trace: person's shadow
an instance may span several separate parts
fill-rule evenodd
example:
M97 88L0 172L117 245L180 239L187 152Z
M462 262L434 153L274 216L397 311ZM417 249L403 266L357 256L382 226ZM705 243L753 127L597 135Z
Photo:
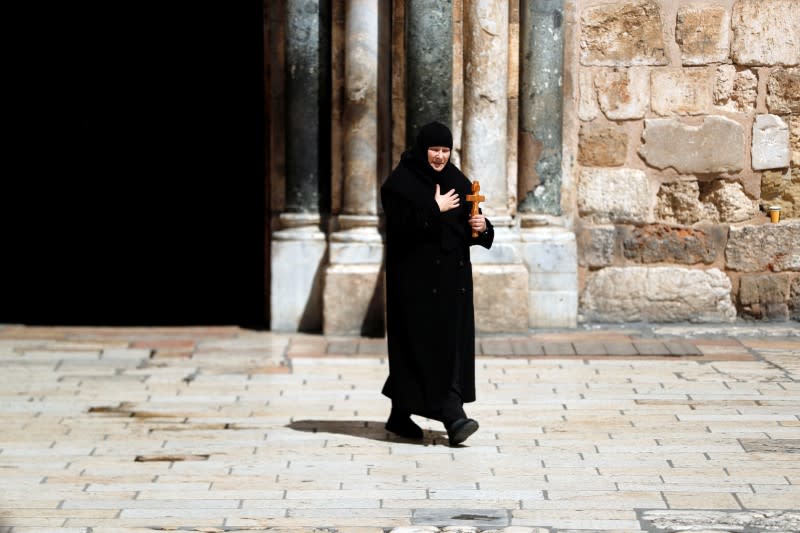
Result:
M346 420L297 420L285 426L294 430L315 433L329 433L346 435L380 441L406 443L422 445L448 445L447 432L425 429L421 440L409 439L398 436L388 431L384 427L385 422Z

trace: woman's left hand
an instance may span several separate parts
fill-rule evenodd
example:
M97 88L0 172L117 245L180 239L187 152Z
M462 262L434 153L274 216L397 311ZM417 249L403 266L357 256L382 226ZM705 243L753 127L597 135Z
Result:
M484 232L487 228L486 220L484 214L478 214L470 217L469 219L469 223L472 229L480 233Z

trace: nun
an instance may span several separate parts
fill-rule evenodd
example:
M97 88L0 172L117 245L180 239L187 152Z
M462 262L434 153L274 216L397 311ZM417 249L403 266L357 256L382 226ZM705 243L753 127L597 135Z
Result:
M477 245L490 249L494 236L493 226L483 214L470 216L471 206L465 199L471 192L471 182L450 160L453 143L450 128L438 122L430 122L419 130L414 146L403 153L400 161L381 187L381 200L386 222L386 311L389 365L389 373L381 393L391 399L391 412L385 426L388 431L408 439L422 439L423 431L410 417L415 415L443 422L451 446L459 445L478 430L479 423L465 414L464 403L475 402L475 335L472 274L470 246Z

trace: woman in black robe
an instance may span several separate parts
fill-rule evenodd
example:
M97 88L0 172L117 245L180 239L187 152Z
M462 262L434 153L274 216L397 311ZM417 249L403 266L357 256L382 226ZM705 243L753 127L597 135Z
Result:
M462 404L475 401L474 356L475 331L470 246L477 244L489 249L492 245L494 233L491 223L481 214L471 217L466 195L471 193L471 182L449 161L453 135L444 124L433 122L421 128L414 146L403 154L400 162L381 187L381 198L386 220L386 284L389 375L381 392L392 400L392 410L385 429L406 438L421 439L424 433L409 417L413 414L444 422L451 446L461 443L478 429L478 423L465 414ZM472 238L473 229L479 234Z

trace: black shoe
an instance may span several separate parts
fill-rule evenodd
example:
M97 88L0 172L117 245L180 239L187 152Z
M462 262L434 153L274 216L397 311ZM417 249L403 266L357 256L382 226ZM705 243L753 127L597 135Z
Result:
M418 440L423 438L423 431L417 424L413 422L409 416L403 416L391 415L385 425L385 429L397 435L405 438Z
M449 439L450 446L455 446L465 441L470 436L478 430L479 426L478 422L476 420L468 418L462 418L453 422L446 427Z

